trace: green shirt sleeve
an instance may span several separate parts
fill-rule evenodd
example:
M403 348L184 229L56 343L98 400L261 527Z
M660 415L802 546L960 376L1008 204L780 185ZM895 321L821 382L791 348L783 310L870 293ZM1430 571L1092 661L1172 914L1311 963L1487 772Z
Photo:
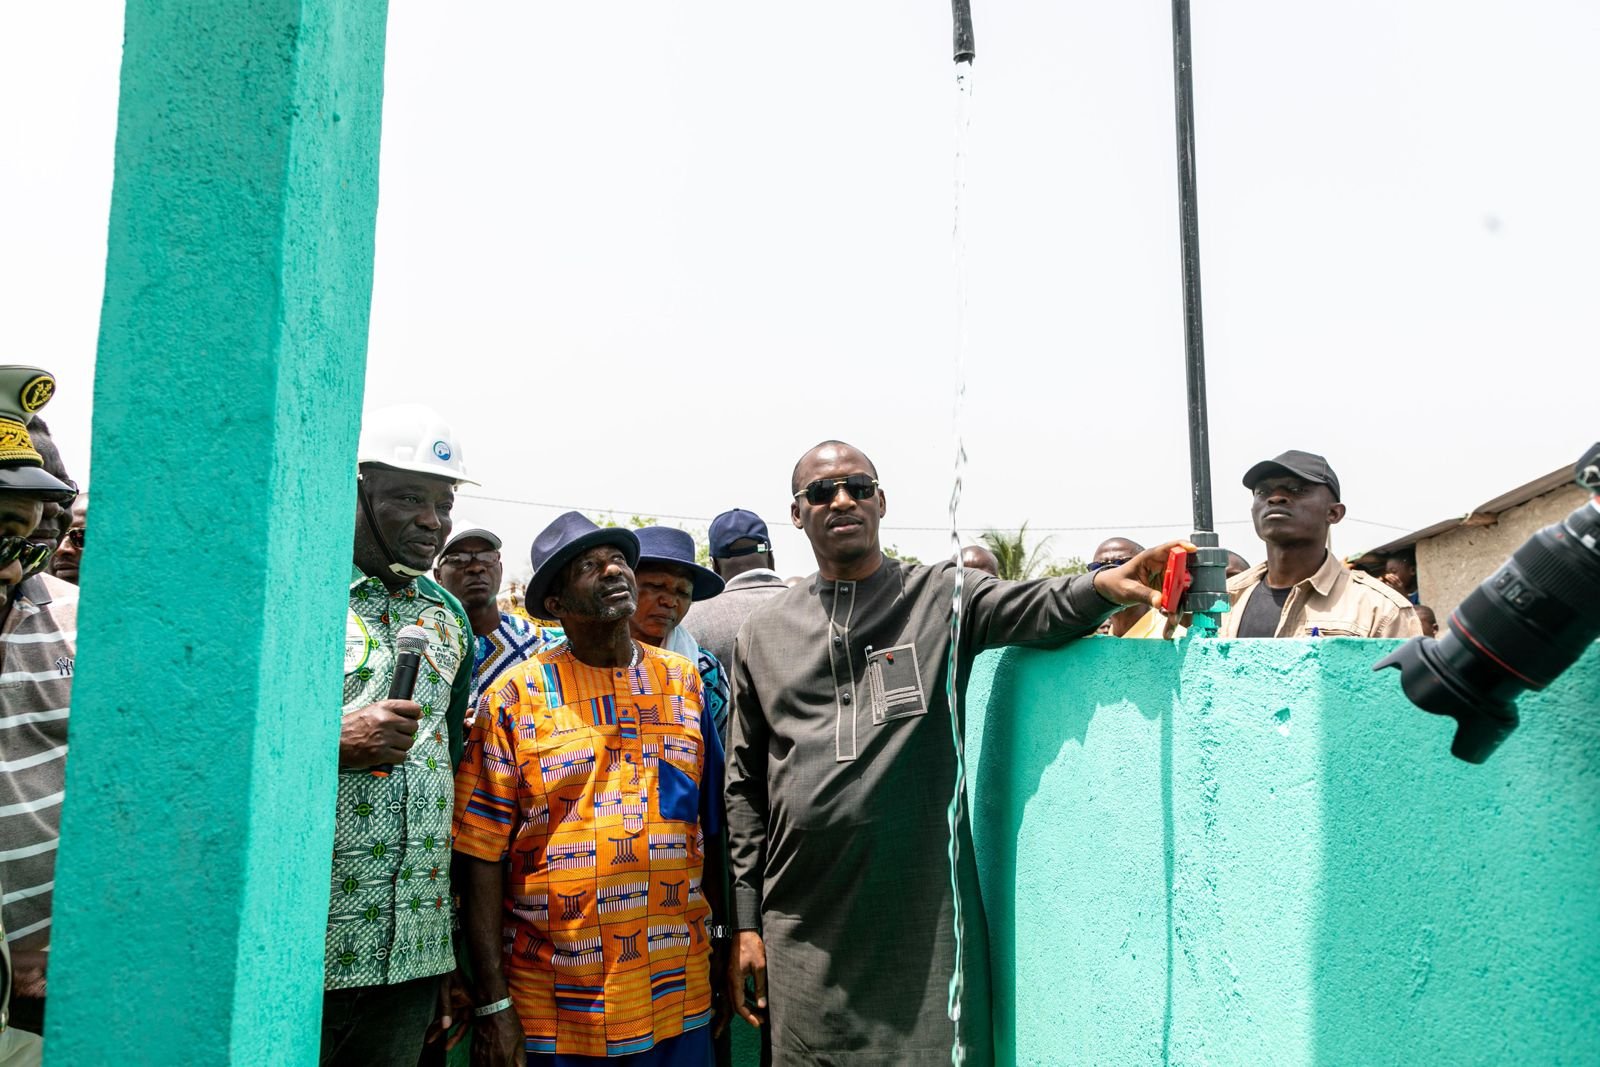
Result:
M461 666L453 680L450 703L445 716L448 738L448 747L453 768L458 767L464 748L465 735L464 724L465 714L472 692L476 649L470 626L464 608L456 598L441 586L425 577L418 578L419 584L426 581L430 588L457 617L464 637L461 653Z

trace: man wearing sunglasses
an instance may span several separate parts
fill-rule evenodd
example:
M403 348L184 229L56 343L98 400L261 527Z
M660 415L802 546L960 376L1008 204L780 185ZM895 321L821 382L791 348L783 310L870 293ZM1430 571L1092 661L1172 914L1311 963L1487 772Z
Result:
M77 486L67 473L59 450L55 444L50 429L43 419L35 415L28 425L28 429L41 459L44 470L56 479L76 491ZM71 502L46 501L36 539L59 545L64 537L71 523Z
M0 366L0 724L0 760L8 769L0 778L0 881L6 899L0 921L9 936L13 969L10 1023L24 1031L42 1033L46 969L51 928L53 874L64 785L68 713L75 656L77 589L43 572L52 557L60 529L40 530L47 505L69 506L76 494L72 486L49 471L28 422L54 394L54 378L37 367Z
M1106 568L1121 566L1143 550L1143 546L1127 538L1115 537L1103 541L1096 549L1093 557L1086 569L1090 574ZM1098 632L1109 636L1122 637L1152 610L1149 604L1135 604L1113 614L1100 625Z
M73 585L78 585L84 545L88 499L89 495L86 491L80 493L70 508L70 524L49 564L50 572L56 577Z
M888 506L873 463L853 446L829 440L803 455L793 472L791 519L812 544L818 572L755 610L737 638L727 802L737 929L728 995L746 1021L767 1027L775 1063L839 1062L937 1066L948 1063L954 1035L945 1007L954 963L953 908L946 818L956 773L945 679L951 653L950 610L957 572L953 564L909 565L883 556L878 531ZM955 662L963 685L978 651L1010 644L1050 646L1087 633L1124 605L1154 604L1171 542L1089 575L1013 583L963 570L962 642ZM986 942L969 826L959 824L966 986L960 1033L973 1066L991 1064Z

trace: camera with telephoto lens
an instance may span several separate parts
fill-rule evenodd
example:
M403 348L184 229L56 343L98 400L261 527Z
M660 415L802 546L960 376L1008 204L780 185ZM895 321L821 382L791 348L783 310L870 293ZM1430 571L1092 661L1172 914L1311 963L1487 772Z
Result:
M1399 667L1405 696L1422 711L1453 717L1459 722L1450 752L1464 761L1481 765L1519 724L1514 700L1526 689L1543 689L1576 661L1600 635L1600 446L1597 442L1576 465L1576 482L1596 496L1558 523L1539 530L1450 614L1447 628L1438 639L1415 637L1373 668Z

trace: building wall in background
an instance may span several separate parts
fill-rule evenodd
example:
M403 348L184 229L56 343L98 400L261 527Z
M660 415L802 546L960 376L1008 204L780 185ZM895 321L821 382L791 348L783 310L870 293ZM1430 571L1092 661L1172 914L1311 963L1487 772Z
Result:
M1145 1064L1600 1063L1600 775L1600 647L1544 692L1522 701L1523 725L1484 766L1468 766L1447 754L1453 722L1417 711L1400 695L1398 673L1370 668L1395 643L1351 640L1169 643L1091 639L1054 652L1011 650L981 658L969 694L974 830L990 925L1000 1062Z
M1433 607L1441 622L1478 585L1486 578L1520 545L1538 529L1562 519L1588 499L1586 493L1575 485L1568 485L1501 513L1493 525L1456 527L1416 545L1419 595L1422 603Z

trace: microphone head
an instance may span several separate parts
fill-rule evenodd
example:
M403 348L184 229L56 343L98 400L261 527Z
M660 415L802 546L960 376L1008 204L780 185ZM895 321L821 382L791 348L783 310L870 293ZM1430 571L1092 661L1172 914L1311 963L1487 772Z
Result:
M427 631L421 626L413 624L402 628L396 638L396 649L398 653L412 652L420 655L426 652L429 643Z

